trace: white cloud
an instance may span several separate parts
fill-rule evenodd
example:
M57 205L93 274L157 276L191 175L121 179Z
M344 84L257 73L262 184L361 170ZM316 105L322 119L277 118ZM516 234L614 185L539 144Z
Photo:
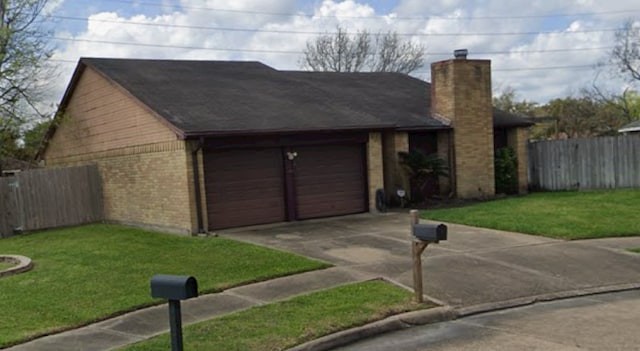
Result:
M43 13L46 14L50 14L57 10L63 5L64 1L65 0L48 0L43 9Z
M351 31L366 29L373 33L392 30L402 34L415 34L404 38L423 43L427 48L427 61L434 61L450 58L454 49L469 48L471 58L491 59L494 70L494 86L514 86L522 98L542 102L590 84L596 72L591 69L525 70L532 68L556 66L593 66L607 55L607 50L560 51L575 48L594 48L611 46L612 31L592 31L618 27L629 13L615 12L637 8L635 1L621 0L610 2L578 0L483 1L481 7L476 3L459 0L426 1L422 0L403 0L389 13L380 13L365 0L324 0L315 4L313 16L302 16L296 0L181 0L179 10L175 7L161 15L151 16L141 12L145 7L138 7L139 15L127 16L114 12L99 12L90 16L86 27L81 33L55 33L59 36L71 37L74 41L61 42L54 59L75 60L82 56L240 60L259 60L278 69L297 69L301 55L274 51L301 52L307 40L313 38L313 34L272 32L331 32L339 24ZM72 64L61 64L62 78L57 83L57 91L60 96L73 69ZM596 13L592 16L534 17L560 13ZM225 31L206 29L206 27L252 29L257 31ZM490 33L518 33L531 32L535 34L505 35L479 35ZM418 76L428 78L428 64ZM120 42L136 43L140 46L116 44ZM214 11L205 9L227 9L231 11ZM154 47L147 44L178 47ZM220 49L234 49L247 51L225 51ZM118 23L131 21L139 25ZM453 33L464 34L456 36L448 35Z
M374 8L366 4L362 4L349 0L339 2L335 2L331 0L325 0L316 11L316 15L321 16L336 16L339 20L349 19L353 17L361 17L374 16L375 12Z

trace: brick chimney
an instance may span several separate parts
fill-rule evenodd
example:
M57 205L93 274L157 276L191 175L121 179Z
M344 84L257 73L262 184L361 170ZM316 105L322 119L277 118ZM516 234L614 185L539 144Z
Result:
M492 90L491 85L491 60L467 60L467 50L456 50L454 59L436 62L431 65L431 78L432 82L431 93L431 112L434 118L441 120L450 120L453 130L450 136L450 147L453 151L452 155L450 175L453 189L458 198L482 198L495 195L494 175L493 124Z

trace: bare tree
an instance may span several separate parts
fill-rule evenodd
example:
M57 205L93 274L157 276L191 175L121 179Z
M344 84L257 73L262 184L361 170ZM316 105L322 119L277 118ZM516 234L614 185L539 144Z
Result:
M628 20L615 34L615 44L611 54L611 61L619 68L621 73L626 74L630 74L634 80L640 80L640 22L632 20Z
M425 49L422 45L413 43L409 41L402 41L396 32L388 32L377 37L376 47L377 51L374 55L375 59L371 70L379 72L391 72L410 73L423 66L424 62L424 55Z
M371 51L371 43L369 35L367 31L359 32L353 37L346 32L341 27L337 27L337 31L334 35L328 34L321 35L313 41L307 42L304 53L303 66L315 71L354 72L363 70L367 62L370 58L369 55Z
M599 74L597 74L592 84L591 88L586 88L582 90L582 94L589 97L600 104L609 106L618 111L617 113L620 126L631 122L640 119L640 96L638 92L626 87L621 94L614 93L609 91L605 88L598 86L597 81Z
M51 51L48 47L46 39L46 33L41 26L42 19L41 15L48 0L0 0L0 158L6 149L10 149L7 144L15 142L12 138L2 136L15 135L17 130L31 117L43 117L37 106L43 86L41 80L46 61L51 56Z
M397 72L407 74L423 66L424 62L424 48L421 44L417 44L409 41L402 41L397 33L391 32L375 35L375 41L369 32L365 30L352 34L345 31L342 27L338 26L335 33L322 34L313 40L307 42L301 62L301 66L305 69L316 71L347 72L371 71L382 72Z

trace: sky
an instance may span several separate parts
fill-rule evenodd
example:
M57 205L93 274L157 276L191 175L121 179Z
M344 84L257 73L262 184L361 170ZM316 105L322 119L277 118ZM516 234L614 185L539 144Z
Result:
M492 61L494 94L499 94L506 89L514 89L519 100L545 103L552 99L578 94L581 89L596 83L613 92L621 92L630 82L616 76L607 58L613 44L615 30L628 20L640 21L640 3L636 0L483 0L475 1L453 0L152 0L49 0L45 25L51 32L51 44L55 51L50 63L57 67L57 76L49 78L51 82L47 97L52 106L59 102L80 57L99 57L258 61L281 70L301 69L300 61L305 44L319 34L335 32L338 25L352 34L365 29L371 33L397 32L402 39L422 44L426 48L425 65L411 75L429 81L429 63L452 58L453 49L469 49L469 59L488 59Z

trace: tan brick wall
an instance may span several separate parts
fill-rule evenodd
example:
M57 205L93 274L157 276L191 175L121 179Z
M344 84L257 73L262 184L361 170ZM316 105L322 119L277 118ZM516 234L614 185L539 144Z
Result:
M197 231L191 150L191 145L178 139L172 129L145 106L132 97L124 90L88 66L79 79L58 126L43 156L46 165L52 167L96 163L99 167L103 183L106 221L149 227L181 233L189 233Z
M193 198L190 164L191 155L183 140L125 148L90 154L47 159L47 167L59 167L94 163L98 165L103 182L105 218L109 222L155 228L162 230L186 234L197 231L197 223L195 219L195 202Z
M81 76L69 101L67 108L59 121L60 125L52 137L42 159L54 158L93 153L133 146L150 144L159 142L176 140L177 136L168 126L150 112L146 107L135 100L120 88L109 81L96 72L92 68L88 67Z
M383 132L383 145L384 177L384 187L388 202L392 205L396 205L397 200L396 191L398 188L402 188L408 191L409 187L409 181L404 170L399 162L398 152L409 152L409 140L408 133L404 132Z
M435 63L431 65L432 91L432 112L438 116L450 119L454 129L453 134L455 177L454 190L458 198L482 198L495 195L493 153L493 137L491 75L491 65L489 60L477 60L455 59Z
M367 143L367 162L369 206L370 212L377 212L376 205L376 199L375 194L377 189L384 188L384 171L382 149L382 134L378 132L373 133L369 133L369 139Z
M516 153L518 163L517 167L518 179L518 192L521 194L527 193L528 189L528 158L527 145L529 137L529 130L526 128L515 128L508 131L508 145L514 149Z

